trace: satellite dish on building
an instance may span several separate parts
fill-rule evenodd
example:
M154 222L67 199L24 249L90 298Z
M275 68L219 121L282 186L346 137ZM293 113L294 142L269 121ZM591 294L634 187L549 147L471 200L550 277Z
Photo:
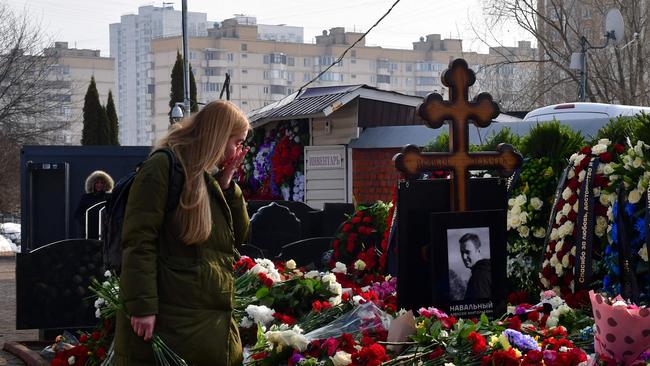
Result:
M605 27L606 37L611 40L614 44L618 44L623 40L624 36L624 21L621 12L616 8L612 8L607 11L605 18Z

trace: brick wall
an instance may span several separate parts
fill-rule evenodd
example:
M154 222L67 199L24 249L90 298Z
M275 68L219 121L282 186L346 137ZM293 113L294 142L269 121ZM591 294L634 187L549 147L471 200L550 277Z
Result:
M353 173L353 194L357 203L362 204L367 203L371 203L377 200L388 202L392 199L392 192L399 178L399 173L395 168L392 159L394 155L400 152L401 148L388 148L384 149L352 149Z

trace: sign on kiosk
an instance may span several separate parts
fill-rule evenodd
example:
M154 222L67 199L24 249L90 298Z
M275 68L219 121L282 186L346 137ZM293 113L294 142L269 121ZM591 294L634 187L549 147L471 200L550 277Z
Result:
M324 169L339 168L341 167L342 157L340 154L324 154L322 155L312 155L308 157L307 162L308 168L317 169Z

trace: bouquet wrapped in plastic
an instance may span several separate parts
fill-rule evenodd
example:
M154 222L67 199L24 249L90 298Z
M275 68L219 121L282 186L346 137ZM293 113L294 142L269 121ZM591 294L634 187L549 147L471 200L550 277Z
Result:
M626 303L620 296L610 299L590 291L589 295L591 301L596 329L594 335L595 351L600 355L612 359L621 365L633 365L640 362L640 356L650 348L650 309Z

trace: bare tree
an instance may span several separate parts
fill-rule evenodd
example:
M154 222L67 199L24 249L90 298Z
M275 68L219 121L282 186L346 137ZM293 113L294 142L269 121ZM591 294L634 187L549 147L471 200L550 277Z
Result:
M13 13L6 3L0 3L0 129L8 139L19 144L30 143L49 143L55 136L52 132L62 130L69 122L59 116L59 112L67 102L60 96L67 86L64 81L52 79L49 73L57 60L44 52L44 48L50 43L40 25L32 22L26 12L19 14Z
M531 107L576 100L580 73L569 68L572 53L580 51L580 39L584 36L591 46L597 47L605 44L603 21L606 11L612 7L617 7L623 15L625 26L625 33L620 44L602 49L593 49L588 52L588 78L586 94L588 101L637 105L650 105L649 72L646 66L650 51L645 41L649 31L647 27L649 13L648 0L484 0L484 11L487 21L487 29L476 33L485 43L494 43L499 38L490 31L514 23L537 39L538 55L527 59L515 58L503 52L503 59L485 67L497 67L510 64L520 65L524 64L535 65L536 74L529 82L530 87L520 93L520 98L525 98Z

